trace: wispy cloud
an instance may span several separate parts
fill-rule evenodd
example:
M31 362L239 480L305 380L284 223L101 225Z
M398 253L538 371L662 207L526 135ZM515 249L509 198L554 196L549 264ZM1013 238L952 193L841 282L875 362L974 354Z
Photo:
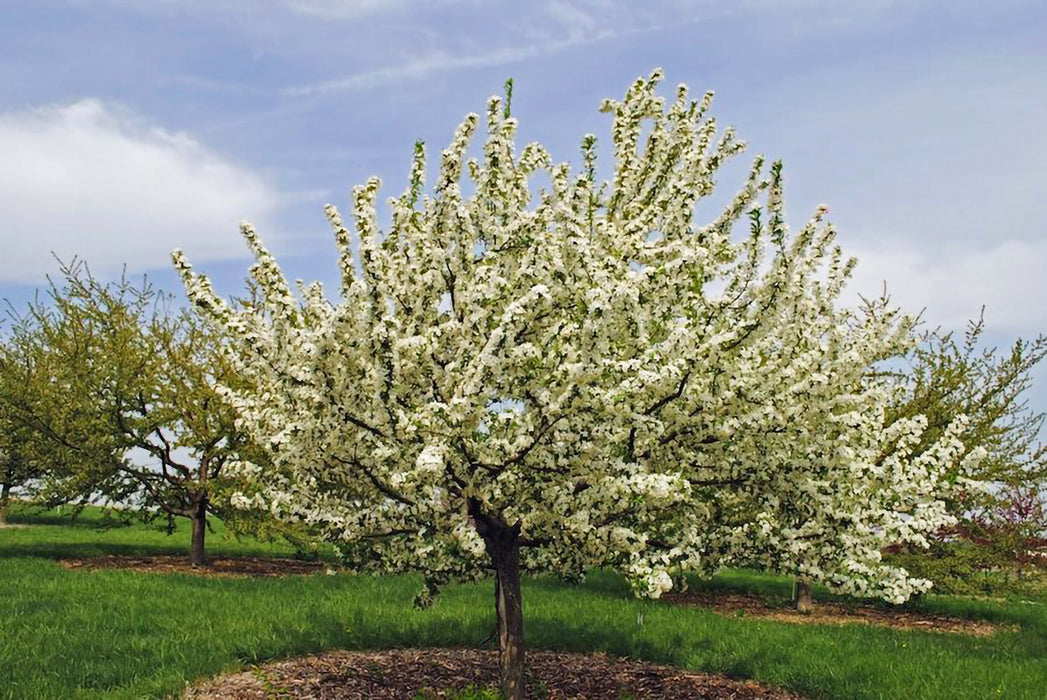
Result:
M271 96L277 94L272 90L245 84L187 74L174 74L158 78L158 82L183 86L201 92L235 95Z
M593 31L598 26L599 21L593 13L575 3L566 2L562 0L549 0L544 7L549 16L574 33L583 33Z
M464 55L454 55L439 51L409 61L400 65L363 72L340 78L284 88L281 93L288 96L322 95L328 93L364 89L423 78L434 73L466 68L499 66L518 62L541 56L546 56L583 45L661 31L699 22L705 18L688 18L666 25L658 25L617 30L607 29L588 33L574 32L566 38L553 40L515 47L506 47L483 53Z
M310 95L370 88L387 84L418 79L437 72L463 68L503 65L520 61L545 53L562 50L578 43L574 39L538 45L503 48L483 54L457 56L438 51L423 57L411 60L401 65L383 68L316 83L287 87L281 91L284 95L295 96Z
M102 4L139 12L176 12L213 15L250 12L258 13L279 8L327 19L352 18L394 13L412 9L470 2L478 2L482 0L228 0L218 3L207 0L156 0L146 3L136 0L69 0L74 3L97 5Z
M478 5L478 0L282 0L285 6L295 11L327 19L347 19L399 12L405 10L416 10L420 7L434 7L471 2Z

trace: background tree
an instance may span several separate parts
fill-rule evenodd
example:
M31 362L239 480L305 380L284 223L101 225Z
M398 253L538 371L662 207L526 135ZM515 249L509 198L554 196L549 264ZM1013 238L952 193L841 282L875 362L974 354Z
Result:
M780 166L767 173L757 158L743 187L711 224L694 225L695 203L712 192L715 173L743 145L706 115L712 95L693 101L681 85L671 106L655 93L661 73L634 82L623 100L602 105L613 116L614 173L606 184L595 179L595 137L584 137L582 172L554 163L538 143L514 153L515 121L496 97L487 104L487 135L480 158L466 158L479 117L469 114L444 152L432 197L423 194L424 149L417 145L408 191L391 201L392 225L384 234L376 222L377 179L354 189L355 240L334 207L326 208L340 254L341 301L328 302L319 284L299 287L297 297L249 223L241 231L257 261L250 270L261 295L260 304L229 304L175 250L174 259L193 305L225 333L225 347L241 384L221 387L249 436L267 454L263 464L241 464L238 473L258 486L235 501L307 523L339 540L347 560L359 570L424 572L427 598L446 580L494 575L503 689L509 697L521 697L524 662L521 570L579 576L593 566L611 567L627 576L637 593L656 597L673 586L670 571L711 569L741 523L721 528L721 489L741 468L769 469L757 459L763 449L782 449L773 437L782 418L726 398L734 382L760 384L761 367L752 361L755 344L774 333L795 298L823 300L812 291L829 263L820 213L798 236L789 236L782 219ZM733 229L749 213L749 235L738 243ZM531 190L535 173L549 177L550 189ZM889 325L871 325L868 332L896 333ZM748 438L736 441L734 429L744 424Z
M969 417L969 425L959 436L969 449L982 448L987 454L974 473L986 487L957 490L946 503L957 524L934 533L931 557L922 556L899 543L890 548L894 558L957 590L968 590L977 571L1021 565L1029 550L1043 546L1044 524L1038 516L1047 486L1047 450L1039 440L1045 415L1031 410L1025 397L1032 383L1031 372L1047 353L1047 337L1016 340L1007 352L983 345L984 317L971 321L961 339L954 333L926 332L908 355L909 366L904 376L906 384L891 413L898 416L926 415L928 427L917 451L943 432L948 416L961 411Z
M919 450L945 430L950 414L963 413L969 417L969 424L961 437L967 445L984 447L987 454L978 469L979 479L1010 488L1043 486L1047 481L1047 448L1039 441L1045 415L1030 410L1025 395L1032 383L1031 372L1047 354L1047 337L1039 336L1031 341L1018 338L1007 352L1001 353L995 348L983 348L984 317L970 322L961 342L957 340L954 333L927 332L911 353L911 368L908 374L908 390L894 411L899 416L925 415L929 424ZM968 508L997 504L1001 491L982 490L967 492L953 504L956 515L962 516Z
M9 415L32 434L35 459L48 467L41 496L51 503L102 496L149 517L159 514L188 518L192 526L191 558L194 565L205 564L205 538L208 514L222 510L224 468L247 444L234 425L233 414L214 392L215 381L230 381L215 335L186 309L172 309L170 298L155 291L145 280L137 287L125 279L109 285L96 280L82 263L62 267L62 284L52 284L47 301L33 303L16 329L15 340L24 362L48 368L18 400L8 403Z

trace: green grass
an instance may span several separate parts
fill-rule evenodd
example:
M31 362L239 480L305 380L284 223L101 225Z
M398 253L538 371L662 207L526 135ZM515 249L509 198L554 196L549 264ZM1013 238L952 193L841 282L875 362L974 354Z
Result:
M170 554L189 556L188 520L176 519L176 532L170 536L166 532L166 520L161 519L148 523L122 520L111 516L108 510L88 506L74 520L70 506L52 510L24 509L15 503L9 518L10 524L32 524L32 528L4 530L0 537L0 557L40 557L49 559L119 555ZM296 550L283 540L264 542L251 538L235 538L218 519L210 518L211 530L206 535L208 556L251 556L292 557Z
M491 622L489 583L450 586L431 610L419 611L410 605L421 584L417 577L310 576L275 579L224 579L111 571L69 571L53 560L64 556L185 552L188 536L184 527L169 537L156 527L139 525L102 529L96 512L71 525L64 518L15 513L11 522L33 523L29 528L0 530L0 698L157 697L179 693L188 680L262 662L334 648L357 649L411 646L474 646L489 633ZM528 644L531 648L567 651L599 651L778 684L813 697L1041 698L1047 683L1047 601L993 601L929 596L921 605L937 611L1019 625L1021 630L980 638L852 625L842 627L784 624L632 599L622 579L598 572L584 586L570 587L550 579L527 580L524 589ZM735 571L715 579L709 586L784 597L791 586L786 579ZM289 555L291 547L211 536L211 554Z

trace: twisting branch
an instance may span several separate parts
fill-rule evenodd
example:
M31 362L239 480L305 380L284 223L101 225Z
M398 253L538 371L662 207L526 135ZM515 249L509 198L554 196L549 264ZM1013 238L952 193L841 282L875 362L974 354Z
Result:
M379 478L360 461L354 458L349 460L344 459L334 454L332 458L344 466L348 466L358 470L368 479L377 490L387 497L393 500L409 506L416 505L414 501L381 481Z

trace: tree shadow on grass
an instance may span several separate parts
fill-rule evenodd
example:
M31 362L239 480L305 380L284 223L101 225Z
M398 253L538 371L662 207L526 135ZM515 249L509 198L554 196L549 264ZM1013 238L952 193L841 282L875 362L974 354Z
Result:
M169 545L83 542L32 542L30 543L20 543L0 544L0 558L37 558L57 560L70 559L79 559L121 555L126 556L189 555L188 544L173 543Z
M40 511L33 509L27 509L10 513L8 519L8 523L30 526L57 526L81 529L104 530L131 526L134 522L125 519L89 517L76 517L70 514L60 514L53 511Z
M588 573L584 581L580 583L575 583L563 580L554 576L547 576L525 577L527 588L537 591L554 593L563 591L565 587L571 587L597 597L617 599L631 599L635 597L627 581L621 576L613 572L600 570L595 570Z

